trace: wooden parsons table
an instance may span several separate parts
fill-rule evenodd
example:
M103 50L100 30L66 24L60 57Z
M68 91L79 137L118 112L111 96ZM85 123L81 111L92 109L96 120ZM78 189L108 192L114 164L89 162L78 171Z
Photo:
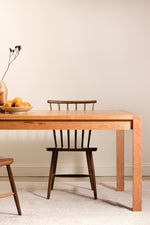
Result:
M108 110L70 111L45 111L47 110L37 111L37 110L25 113L18 114L20 113L12 114L4 113L0 113L0 129L3 130L40 130L63 129L70 129L74 130L76 129L80 130L84 129L99 130L116 130L116 137L117 145L116 143L117 157L117 191L124 191L124 130L133 130L133 211L142 211L142 133L141 116L129 112L118 110Z

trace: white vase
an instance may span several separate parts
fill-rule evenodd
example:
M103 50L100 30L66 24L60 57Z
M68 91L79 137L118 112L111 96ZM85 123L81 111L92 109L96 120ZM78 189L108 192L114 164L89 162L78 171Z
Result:
M0 106L4 105L4 104L7 100L8 90L6 84L5 85L4 81L0 81Z

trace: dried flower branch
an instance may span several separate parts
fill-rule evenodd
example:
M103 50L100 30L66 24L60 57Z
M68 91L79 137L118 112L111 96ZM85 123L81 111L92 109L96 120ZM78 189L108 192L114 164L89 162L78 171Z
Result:
M19 45L17 46L15 46L15 50L14 50L10 48L9 49L9 58L7 67L5 72L2 78L3 81L9 68L11 64L18 56L20 52L21 48L21 46Z

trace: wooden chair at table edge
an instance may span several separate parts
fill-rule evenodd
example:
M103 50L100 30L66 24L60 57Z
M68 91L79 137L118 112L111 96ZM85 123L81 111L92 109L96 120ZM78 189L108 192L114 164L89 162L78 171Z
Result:
M7 170L10 183L12 191L11 193L0 194L0 198L7 197L13 195L14 197L15 202L16 204L17 210L19 215L22 215L19 201L17 192L13 176L10 164L12 164L14 160L13 158L4 158L0 157L0 167L5 166L6 166Z
M67 136L68 148L64 148L63 143L63 132L64 131L60 130L60 138L61 146L59 149L57 146L57 141L56 132L57 131L53 130L53 135L54 139L55 147L53 147L47 148L47 151L52 151L52 155L51 159L49 175L48 187L47 198L48 199L50 198L51 190L53 190L54 183L55 177L90 177L90 179L91 187L94 193L94 198L97 199L97 195L96 184L95 174L93 156L92 152L97 150L97 148L93 148L89 147L90 143L91 134L91 130L88 130L88 136L87 147L83 147L84 137L84 130L82 130L81 144L81 148L77 148L77 130L75 130L75 146L74 148L70 148L70 130L67 130ZM56 170L58 155L59 150L60 151L73 152L77 151L82 152L86 152L87 163L88 167L89 174L88 175L78 174L58 174L60 175L55 174ZM92 104L92 110L94 110L94 105L97 101L96 100L86 101L69 101L54 100L50 100L46 101L50 104L50 111L52 111L52 107L53 103L58 105L58 110L61 110L60 107L63 103L67 105L67 110L69 110L69 106L70 104L74 104L75 106L75 110L77 110L77 106L80 104L84 104L84 110L86 110L86 105L88 104Z

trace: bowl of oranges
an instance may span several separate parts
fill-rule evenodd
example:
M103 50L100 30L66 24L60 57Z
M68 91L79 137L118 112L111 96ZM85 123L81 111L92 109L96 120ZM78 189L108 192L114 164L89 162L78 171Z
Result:
M12 113L19 112L25 112L29 111L33 108L29 102L23 102L23 101L20 97L16 97L12 100L6 101L3 106L0 107L1 109L2 110L6 112Z

